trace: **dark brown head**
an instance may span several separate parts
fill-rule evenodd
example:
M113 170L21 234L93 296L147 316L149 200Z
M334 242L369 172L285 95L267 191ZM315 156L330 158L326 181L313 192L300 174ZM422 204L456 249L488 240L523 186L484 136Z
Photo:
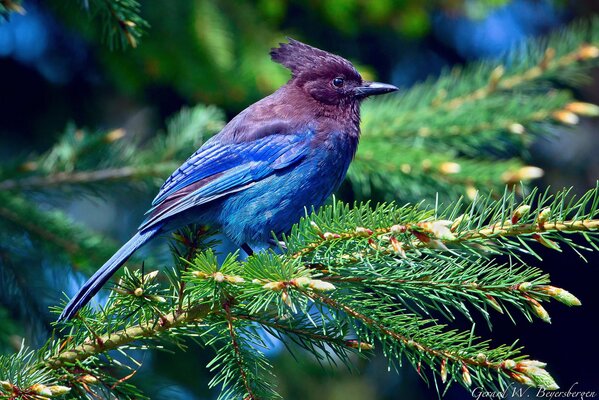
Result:
M272 49L270 53L272 60L281 64L291 70L292 76L290 83L297 85L319 102L331 105L341 105L354 103L372 95L388 93L398 90L396 86L375 82L365 82L352 64L346 59L305 44L288 37L289 43L281 43L280 47Z

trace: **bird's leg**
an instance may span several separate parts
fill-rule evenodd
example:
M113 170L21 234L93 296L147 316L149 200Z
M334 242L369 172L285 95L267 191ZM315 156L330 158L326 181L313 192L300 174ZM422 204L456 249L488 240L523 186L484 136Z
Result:
M254 253L250 246L246 243L243 243L241 246L241 248L245 251L248 256L252 256Z

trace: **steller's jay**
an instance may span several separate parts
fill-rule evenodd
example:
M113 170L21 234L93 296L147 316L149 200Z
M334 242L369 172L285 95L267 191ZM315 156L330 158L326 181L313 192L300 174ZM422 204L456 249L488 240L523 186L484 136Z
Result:
M133 252L159 234L196 222L217 227L231 240L249 254L268 246L273 234L278 235L287 232L304 214L305 207L319 207L342 182L357 148L360 132L360 102L367 97L399 90L395 86L374 82L365 82L352 64L345 59L289 38L289 43L284 43L270 51L271 59L292 71L291 79L274 93L247 108L234 118L216 135L206 142L168 178L161 188L137 233L112 256L83 286L62 312L58 320L70 319L92 298Z

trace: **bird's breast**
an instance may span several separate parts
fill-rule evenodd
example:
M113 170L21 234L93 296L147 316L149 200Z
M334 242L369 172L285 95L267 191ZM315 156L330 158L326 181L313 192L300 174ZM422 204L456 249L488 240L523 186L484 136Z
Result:
M289 231L292 225L308 212L321 206L325 201L338 187L343 180L355 151L355 144L347 140L347 135L343 132L332 131L324 138L319 139L317 134L310 144L312 150L296 164L280 170L243 191L232 195L223 201L219 220L227 236L238 244L268 242L272 237L272 232L278 235Z

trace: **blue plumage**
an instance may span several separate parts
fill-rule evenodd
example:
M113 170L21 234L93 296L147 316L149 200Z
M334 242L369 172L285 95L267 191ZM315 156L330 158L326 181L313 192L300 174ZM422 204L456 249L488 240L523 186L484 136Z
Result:
M365 97L397 90L394 86L372 82L364 82L353 66L345 59L291 39L289 43L272 50L271 58L292 70L292 77L289 82L274 93L249 107L232 120L224 129L208 141L168 178L161 188L137 233L90 278L64 309L58 320L70 319L91 299L133 252L160 233L170 231L194 222L217 226L232 241L245 249L261 249L266 247L273 234L279 235L289 230L309 208L320 206L343 180L357 147L359 136L359 104Z

